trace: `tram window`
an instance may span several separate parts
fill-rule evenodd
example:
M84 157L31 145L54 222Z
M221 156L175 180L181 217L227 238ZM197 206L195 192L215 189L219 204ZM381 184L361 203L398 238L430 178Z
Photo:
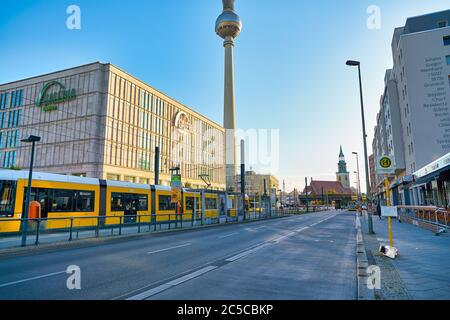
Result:
M141 211L145 211L148 210L148 196L146 195L138 195L139 206L139 210Z
M53 189L53 196L51 200L50 210L48 211L53 212L72 212L73 210L73 203L75 196L75 192L71 190L59 190L55 189L54 191Z
M11 217L13 216L13 212L15 188L15 183L12 181L0 181L0 217Z
M123 203L122 194L118 193L112 193L111 204L111 210L114 211L123 211Z
M217 199L213 198L206 198L205 201L205 206L206 210L213 210L217 209Z
M194 197L186 197L186 210L193 210L194 206Z
M92 212L94 209L94 192L83 191L79 191L77 195L76 202L76 211L85 212Z
M175 210L175 203L172 203L171 200L171 196L161 195L159 197L159 210L162 211L171 211Z
M186 197L186 208L184 209L192 211L194 208L194 197ZM200 211L200 201L197 197L197 211Z

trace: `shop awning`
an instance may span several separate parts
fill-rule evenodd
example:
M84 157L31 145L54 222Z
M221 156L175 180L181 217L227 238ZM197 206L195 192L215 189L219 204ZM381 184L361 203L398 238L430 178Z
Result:
M443 173L449 171L450 171L450 165L447 166L442 168L441 168L429 174L416 179L414 183L416 185L427 183L428 183L434 180L438 177Z

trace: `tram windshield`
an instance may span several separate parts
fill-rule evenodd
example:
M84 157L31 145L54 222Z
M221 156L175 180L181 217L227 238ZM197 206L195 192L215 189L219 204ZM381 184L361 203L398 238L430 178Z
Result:
M14 206L14 198L16 185L15 181L0 180L0 217L11 217L13 216Z

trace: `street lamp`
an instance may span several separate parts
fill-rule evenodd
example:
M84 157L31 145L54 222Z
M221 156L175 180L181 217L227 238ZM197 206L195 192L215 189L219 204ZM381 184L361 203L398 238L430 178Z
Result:
M356 152L352 152L352 154L356 155L357 165L357 172L354 173L357 173L358 185L358 197L360 201L362 200L361 187L360 180L360 176L359 159L359 154Z
M35 151L35 143L40 141L41 139L40 137L31 135L27 138L21 140L21 142L28 143L32 143L31 151L31 155L29 171L28 184L26 199L26 201L22 218L21 226L22 232L22 239L21 246L24 247L26 246L26 239L27 235L28 221L27 222L31 195L32 177L33 168Z
M349 60L346 63L347 66L358 66L359 83L360 89L361 113L362 121L363 137L364 151L365 163L366 185L366 189L367 199L369 200L370 185L369 176L369 166L368 162L367 143L367 138L365 122L363 95L362 83L361 74L361 64L359 61ZM374 234L372 217L370 212L368 212L368 218L369 234Z

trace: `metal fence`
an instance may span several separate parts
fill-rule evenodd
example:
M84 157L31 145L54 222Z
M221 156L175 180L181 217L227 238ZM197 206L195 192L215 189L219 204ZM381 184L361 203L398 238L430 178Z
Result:
M78 239L93 238L138 234L146 232L153 232L177 229L188 229L208 225L234 223L245 221L254 221L271 219L307 213L306 207L298 207L294 208L290 208L266 210L262 209L249 211L239 215L212 216L206 212L202 215L201 213L136 215L106 216L86 216L49 218L11 219L0 220L0 224L12 224L16 223L16 231L12 232L4 232L0 233L0 240L7 238L12 239L16 238L18 242L22 233L22 227L27 223L27 244L31 244L38 245L42 243L46 243L58 241L72 241ZM330 209L324 206L308 207L308 212L317 212Z
M448 229L450 221L449 220L449 213L447 209L437 207L429 206L397 206L400 219L404 218L408 218L434 225Z
M194 228L206 225L223 224L240 222L244 220L248 221L263 220L282 217L291 215L295 213L301 213L288 210L274 210L271 214L263 212L246 212L245 216L225 216L209 217L206 215L202 218L201 214L167 214L147 215L125 216L108 216L52 218L30 219L13 219L1 220L0 224L5 223L16 223L20 226L27 222L27 243L30 244L30 240L36 245L42 243L58 241L72 241L76 239L89 238L93 238L131 234L139 234L145 232L153 232L177 229L185 229ZM18 238L22 235L21 231L16 232L0 233L0 240L6 238Z

